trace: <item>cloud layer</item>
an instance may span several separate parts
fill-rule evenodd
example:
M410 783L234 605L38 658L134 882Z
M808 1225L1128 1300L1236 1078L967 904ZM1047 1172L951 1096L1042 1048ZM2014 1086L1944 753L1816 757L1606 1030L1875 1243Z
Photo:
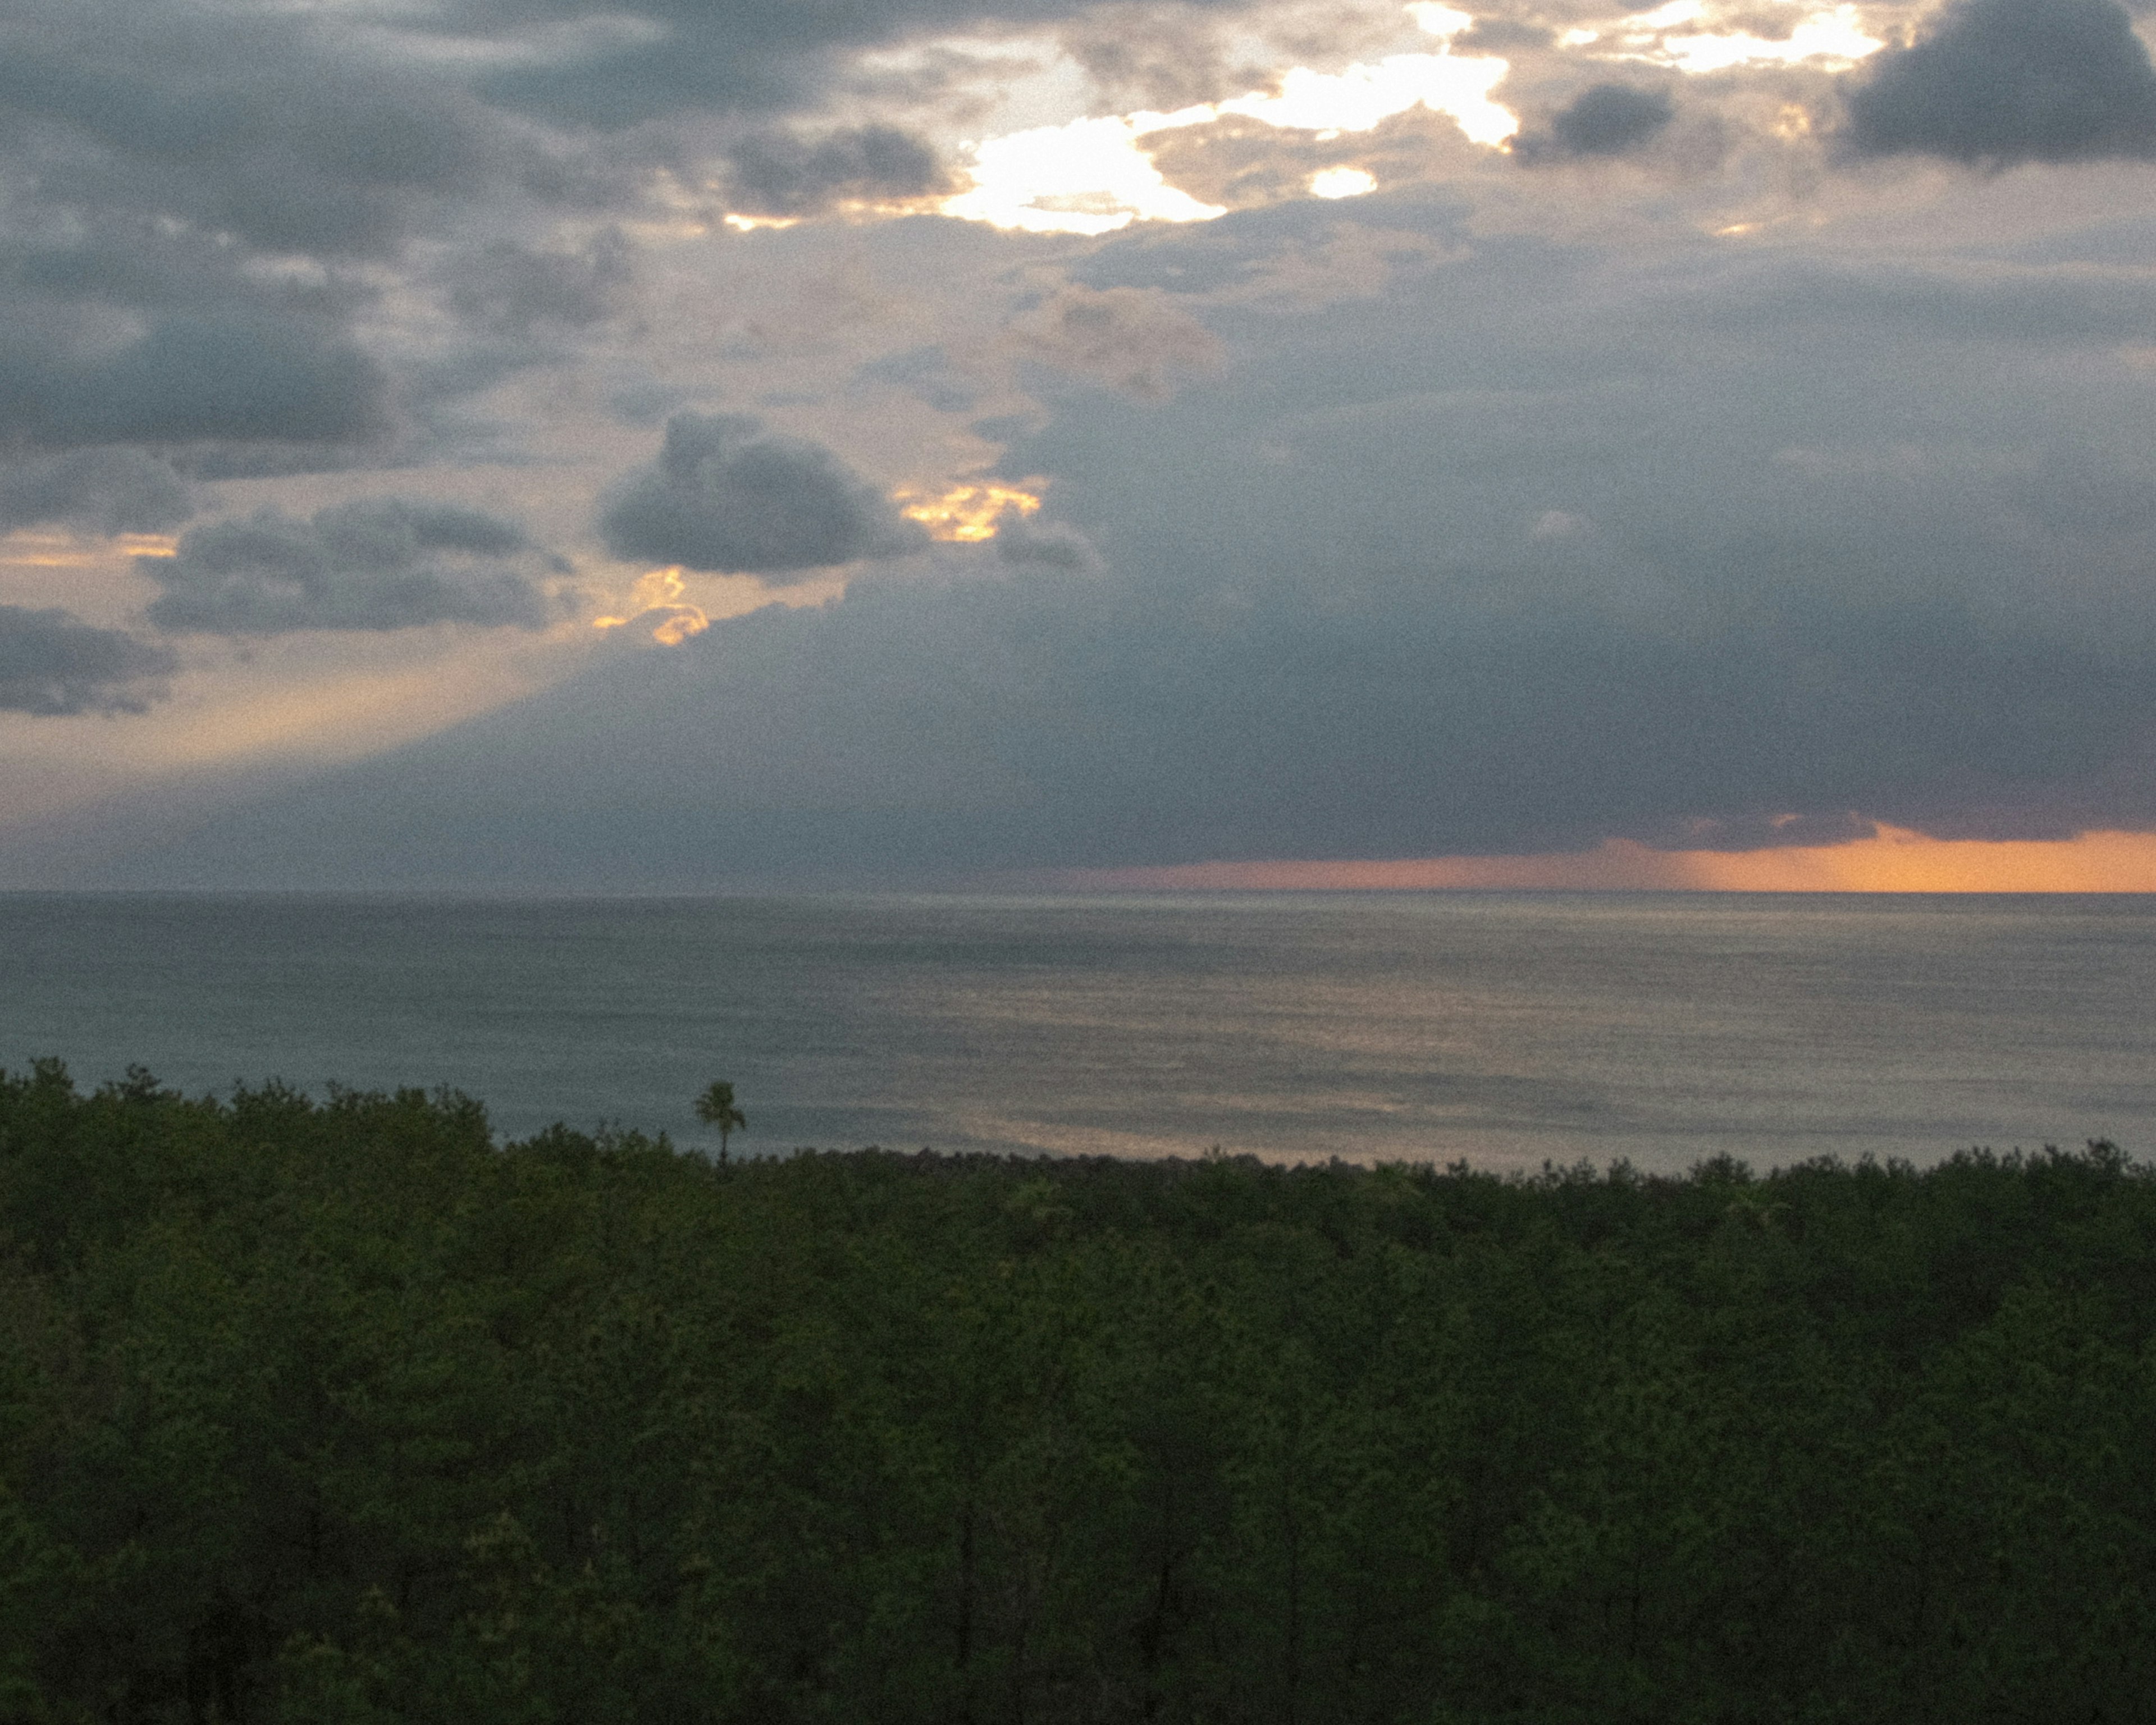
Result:
M1624 836L1686 846L1829 841L1876 818L1943 833L2047 836L2090 821L2154 821L2156 655L2156 465L2130 453L2148 385L2114 365L2095 391L2089 367L2156 318L2156 277L2038 264L1991 278L1882 255L1756 253L1702 237L1676 259L1524 235L1461 243L1457 210L1436 200L1390 207L1398 271L1306 318L1249 294L1235 262L1328 233L1322 211L1267 211L1094 250L1089 303L1159 305L1237 354L1264 339L1268 363L1188 377L1168 395L1101 389L1075 374L1004 455L1004 474L1052 473L1067 557L1028 560L1018 539L856 581L841 603L723 619L673 649L620 650L557 689L275 803L141 867L203 876L244 864L278 877L353 885L340 833L388 831L411 878L446 882L911 880L1086 864L1530 852ZM696 419L684 442L741 448L756 432Z

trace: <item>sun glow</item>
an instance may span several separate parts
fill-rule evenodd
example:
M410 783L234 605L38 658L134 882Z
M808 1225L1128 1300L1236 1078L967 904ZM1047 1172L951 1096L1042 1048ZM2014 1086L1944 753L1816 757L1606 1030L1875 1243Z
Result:
M1312 177L1307 184L1312 196L1322 199L1338 200L1366 195L1377 188L1375 177L1364 170L1353 167L1336 167L1321 171Z
M639 578L629 593L624 615L595 618L592 627L601 631L624 627L659 614L662 619L652 630L652 639L665 645L676 645L708 629L711 621L705 610L684 600L685 585L679 566L652 571Z
M913 498L901 507L901 515L921 525L935 540L958 542L982 542L993 538L1005 518L1014 516L1022 518L1032 516L1041 508L1041 497L1029 490L990 484L961 485L933 498L901 492L901 497Z
M1748 851L1661 850L1619 839L1581 853L1362 860L1214 862L1165 867L1070 871L1060 883L1079 889L1293 891L1460 890L1696 891L1781 892L2156 892L2156 834L2102 829L2056 840L1942 839L1876 823L1871 836L1831 845L1781 847Z

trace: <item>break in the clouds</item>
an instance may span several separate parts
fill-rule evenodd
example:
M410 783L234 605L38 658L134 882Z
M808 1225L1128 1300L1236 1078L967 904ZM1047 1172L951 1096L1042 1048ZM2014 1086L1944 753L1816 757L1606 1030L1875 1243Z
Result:
M1851 143L1864 154L1928 153L1992 167L2156 156L2156 70L2128 14L2112 0L1959 0L1935 20L1912 46L1881 56L1872 76L1850 95Z
M167 649L138 639L123 631L91 626L64 609L0 605L0 710L45 717L143 712L162 691L162 682L177 667L177 657Z
M532 570L535 561L560 573L552 559L536 558L521 529L491 516L459 507L387 498L339 506L301 521L267 507L248 517L208 524L186 533L173 555L138 557L137 567L162 589L146 613L153 624L168 631L254 636L319 630L385 632L450 623L534 629L544 627L555 610Z
M613 491L599 523L608 550L619 559L704 571L783 578L910 548L926 536L826 448L806 440L770 434L752 416L682 413L669 420L659 459L629 475Z

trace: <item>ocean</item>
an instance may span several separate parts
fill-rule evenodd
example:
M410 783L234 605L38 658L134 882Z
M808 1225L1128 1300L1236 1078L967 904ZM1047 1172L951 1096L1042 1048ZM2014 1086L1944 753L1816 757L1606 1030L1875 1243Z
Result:
M712 1079L732 1080L749 1122L737 1153L781 1153L802 1146L1149 1156L1252 1153L1269 1158L1466 1162L1497 1169L1620 1159L1661 1173L1727 1153L1762 1168L1823 1155L1936 1160L1963 1147L2069 1146L2101 1136L2142 1157L2156 1153L2156 897L1501 894L584 898L0 894L0 1067L58 1055L86 1087L138 1065L192 1094L276 1078L305 1090L450 1086L483 1100L505 1138L555 1122L639 1129L704 1144L691 1101Z

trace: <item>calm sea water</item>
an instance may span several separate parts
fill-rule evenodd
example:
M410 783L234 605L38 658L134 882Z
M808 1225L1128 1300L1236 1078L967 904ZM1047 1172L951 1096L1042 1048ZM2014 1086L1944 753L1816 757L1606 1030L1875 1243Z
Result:
M1958 1147L2112 1139L2138 1155L2156 1154L2156 900L2133 897L1950 898L1457 895L1067 898L906 897L565 901L262 896L0 895L0 1066L56 1054L87 1084L139 1063L192 1093L275 1076L305 1088L452 1086L485 1100L503 1135L610 1122L702 1142L690 1101L713 1077L733 1080L751 1124L740 1151L860 1146L1188 1156L1212 1146L1282 1158L1466 1159L1487 1167L1591 1158L1671 1170L1725 1150L1763 1166L1826 1153L1934 1159Z

